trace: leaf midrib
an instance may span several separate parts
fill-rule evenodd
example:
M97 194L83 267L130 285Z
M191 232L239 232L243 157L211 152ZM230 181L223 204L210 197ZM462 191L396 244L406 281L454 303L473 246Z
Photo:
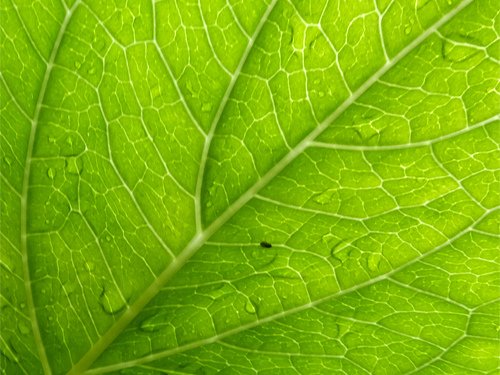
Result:
M204 170L208 157L208 153L216 128L218 122L225 108L232 91L240 73L246 61L255 41L267 20L278 0L273 0L267 9L249 41L246 48L234 73L223 97L205 140L197 180L195 196L195 213L197 230L195 235L185 248L181 251L178 257L174 259L160 275L137 299L120 317L115 324L111 327L73 367L68 374L78 374L85 371L116 338L141 311L143 308L177 272L209 237L214 233L212 232L208 233L208 228L204 231L201 230L201 196L203 181Z
M243 194L203 231L198 232L182 251L141 295L117 321L91 348L69 372L71 374L81 373L88 369L94 362L142 310L159 292L163 287L205 243L211 236L290 163L307 148L311 145L315 138L320 134L337 118L389 70L437 30L474 0L464 0L441 18L399 52L392 60L388 61L366 81L345 101L286 155L258 181ZM81 1L77 0L67 13L58 35L51 54L38 100L28 147L28 153L23 184L21 218L23 259L28 300L31 300L30 313L33 322L35 339L39 348L41 358L45 373L51 374L50 367L43 346L35 313L27 260L26 231L28 182L31 168L31 159L38 120L53 65L61 41L74 10ZM352 288L299 307L253 322L253 327L302 310L309 308L312 303L317 304L367 285L377 282L387 277L400 269L395 270ZM175 349L176 353L211 342L252 327L242 326L236 330L228 331L205 340L201 340ZM233 87L239 75L235 73L228 88L219 108L217 121L215 118L210 131L212 138L219 119L225 108ZM247 50L243 55L239 65L243 66L253 45L249 42ZM136 364L143 360L147 362L154 359L152 355L128 363ZM205 163L210 143L206 140L204 149ZM265 22L264 18L255 33L255 40ZM174 350L157 353L163 356L173 354ZM98 372L106 372L110 367L103 368ZM274 7L277 0L273 0L270 6ZM444 244L431 251L438 251ZM87 372L95 374L96 370L91 370ZM453 238L463 234L465 230ZM123 366L123 364L111 366Z
M330 300L359 290L382 281L389 280L394 275L428 257L453 243L455 241L473 230L471 225L447 240L437 247L386 273L349 288L340 291L336 293L302 305L265 317L205 339L196 341L171 349L149 355L132 361L122 362L118 364L92 369L85 372L87 374L100 374L131 367L156 360L202 346L203 345L210 344L244 331L305 310L317 306ZM491 209L484 212L481 216L476 219L475 223L477 223L498 209ZM470 311L471 309L460 303L447 301L457 306Z

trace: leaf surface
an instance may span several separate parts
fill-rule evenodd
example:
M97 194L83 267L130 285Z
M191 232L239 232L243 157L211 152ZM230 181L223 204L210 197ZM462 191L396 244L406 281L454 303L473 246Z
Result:
M488 0L368 1L327 1L246 0L105 2L90 0L45 1L1 0L1 150L0 367L5 374L121 373L126 374L279 374L491 374L499 370L500 254L498 250L500 188L499 4Z

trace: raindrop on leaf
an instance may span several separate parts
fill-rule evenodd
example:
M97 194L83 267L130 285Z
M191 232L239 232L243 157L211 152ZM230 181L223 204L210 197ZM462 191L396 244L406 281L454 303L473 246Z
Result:
M9 166L11 166L12 162L12 159L11 158L6 156L5 158L4 156L4 159L5 163Z
M115 314L119 312L125 308L126 302L121 295L115 286L112 286L108 288L103 288L101 295L99 297L99 303L105 313L110 314Z
M317 194L312 198L313 201L319 204L324 205L331 203L336 195L336 191L331 189L327 190L324 191L324 192Z
M210 103L203 103L202 107L201 108L202 112L210 112L212 108L212 104Z
M50 179L54 179L54 178L56 175L56 173L54 169L53 168L49 168L47 171L47 175Z
M140 324L140 330L147 332L152 332L157 331L159 330L159 326L154 321L155 316L151 317L149 317L143 320Z
M248 300L245 306L245 311L250 314L255 314L256 312L255 306L249 301Z
M83 168L82 162L81 159L79 159L75 157L71 157L66 160L66 171L70 174L80 174Z
M378 271L379 264L381 259L381 254L379 253L372 253L368 258L368 262L367 260L369 270L372 271Z
M92 262L86 262L85 267L86 265L87 270L91 271L94 270L95 266L96 265Z
M77 284L74 282L67 282L63 285L64 289L68 295L72 293L76 290Z

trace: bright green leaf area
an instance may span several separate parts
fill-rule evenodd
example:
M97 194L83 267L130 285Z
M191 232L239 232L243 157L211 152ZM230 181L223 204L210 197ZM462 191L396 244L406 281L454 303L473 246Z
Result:
M349 374L499 374L500 363L500 3L496 0L47 0L0 0L0 170L1 174L0 301L0 373L5 374Z

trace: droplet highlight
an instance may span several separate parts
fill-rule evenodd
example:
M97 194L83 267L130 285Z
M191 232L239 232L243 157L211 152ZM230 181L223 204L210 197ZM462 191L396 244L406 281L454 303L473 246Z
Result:
M5 158L4 156L4 162L9 166L11 166L12 162L12 159L10 157L6 156Z
M121 295L115 286L104 288L99 298L99 303L105 313L110 314L115 314L119 312L125 308L126 302Z
M155 323L155 316L154 316L144 319L140 324L140 330L147 332L154 332L159 330L159 327L157 323Z
M247 301L247 303L245 305L245 311L250 314L255 314L256 312L256 311L255 307L251 301Z
M212 108L212 104L210 103L203 103L201 108L202 112L210 112Z
M53 180L54 179L56 175L56 171L52 168L49 168L47 171L47 176L51 179Z
M332 189L328 189L321 193L315 195L312 199L315 203L322 205L325 205L331 203L334 199L336 195L336 191Z
M92 262L86 262L85 266L88 271L93 271L95 268L95 264Z
M373 253L369 255L367 263L369 271L377 271L379 270L379 266L381 259L381 254L379 253Z
M30 329L28 325L27 324L23 322L19 322L18 327L19 332L23 335L26 335L30 333Z
M75 157L71 157L66 160L66 170L69 174L73 174L78 175L82 172L83 166L81 159Z

